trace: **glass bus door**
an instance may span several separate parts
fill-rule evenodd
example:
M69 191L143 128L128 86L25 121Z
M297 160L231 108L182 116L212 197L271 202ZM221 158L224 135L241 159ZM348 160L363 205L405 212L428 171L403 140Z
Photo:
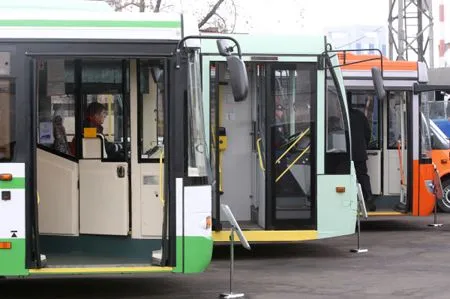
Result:
M311 136L315 136L313 124L314 116L312 107L315 101L316 81L316 67L314 63L300 63L294 64L274 63L266 66L266 96L257 100L267 109L259 109L260 116L259 120L266 120L265 136L263 136L266 153L266 229L292 229L305 228L314 225L314 185L315 175L314 170L315 158Z
M83 109L82 130L82 157L79 162L80 192L80 234L127 235L130 229L129 220L129 212L130 208L129 199L129 163L127 146L129 133L125 101L127 89L126 67L121 60L104 61L100 60L84 60L82 64L82 81L81 88ZM89 130L95 128L97 132L96 136L90 136ZM102 109L100 117L97 110Z

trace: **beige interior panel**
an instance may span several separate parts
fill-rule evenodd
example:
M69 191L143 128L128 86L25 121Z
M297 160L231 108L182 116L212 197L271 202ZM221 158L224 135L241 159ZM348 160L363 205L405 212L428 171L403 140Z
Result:
M387 169L384 176L385 180L385 186L388 186L387 191L385 195L400 195L400 165L398 151L396 150L387 150L387 159L385 159L385 163L387 163L385 169ZM404 163L403 168L405 179L407 181L407 167ZM405 156L407 153L405 150ZM404 161L405 163L405 158Z
M127 235L129 223L129 199L128 168L126 163L104 162L103 163L99 160L79 160L80 174L80 233L85 234L114 235ZM118 167L123 167L125 172L125 177L119 177L117 171Z
M368 150L368 158L367 162L368 174L370 178L371 187L372 191L372 194L376 195L380 195L381 193L381 182L382 178L381 167L381 151L379 150Z
M107 157L106 152L104 149L104 143L101 138L83 138L82 141L82 148L83 158L88 159L101 159L102 157L102 148L103 150L103 155L105 158Z
M79 211L78 190L77 186L78 178L78 165L77 163L50 153L37 148L37 182L40 201L39 206L39 230L42 234L65 235L71 235L75 236L79 234Z
M160 171L164 178L163 171L161 172L159 163L146 163L141 165L141 228L143 237L150 238L160 238L162 234L163 214L163 209L162 196L165 194L161 194L159 177L160 179Z

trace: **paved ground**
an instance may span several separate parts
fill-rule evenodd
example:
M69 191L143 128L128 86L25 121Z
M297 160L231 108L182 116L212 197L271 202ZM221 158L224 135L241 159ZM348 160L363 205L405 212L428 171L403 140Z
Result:
M404 218L392 220L373 220L369 223L364 223L362 244L370 250L367 254L355 255L348 250L355 247L355 238L351 237L285 246L256 246L251 253L238 249L235 278L235 289L247 293L247 298L273 298L277 299L292 298L450 298L449 284L450 266L450 215L440 215L440 220L448 225L438 229L430 228L426 226L433 218ZM221 291L226 291L228 284L228 248L216 249L214 261L208 271L200 275L184 276L164 275L134 278L128 277L56 279L9 280L0 282L0 298L40 298L93 298L132 299L155 298L217 298Z

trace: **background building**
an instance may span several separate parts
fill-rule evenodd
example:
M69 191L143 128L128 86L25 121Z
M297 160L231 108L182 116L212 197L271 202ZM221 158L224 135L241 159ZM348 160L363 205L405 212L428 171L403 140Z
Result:
M381 50L384 56L388 56L387 50L388 46L388 33L387 28L384 24L379 26L373 25L356 25L352 26L337 26L325 28L325 33L329 41L332 45L334 49L377 49ZM363 54L376 54L376 51L364 51Z

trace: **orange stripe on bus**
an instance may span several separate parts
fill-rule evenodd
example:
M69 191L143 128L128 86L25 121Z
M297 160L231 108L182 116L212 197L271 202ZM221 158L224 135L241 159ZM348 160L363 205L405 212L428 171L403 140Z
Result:
M413 183L412 190L412 215L417 216L419 213L419 195L420 191L419 184L415 183ZM413 171L411 172L413 176L412 182L415 182L420 181L420 172L419 161L417 160L413 160Z
M434 195L429 191L425 183L425 182L429 180L433 180L434 172L433 166L430 162L430 164L422 164L418 165L418 169L413 171L419 171L419 176L417 176L417 172L415 172L415 177L418 178L418 183L414 184L418 189L416 198L418 211L418 216L428 216L432 214L434 209L435 201Z
M381 60L379 55L366 55L368 54L357 55L350 53L345 53L345 63L355 63L356 64L346 65L340 67L344 70L369 70L373 67L377 67L381 68ZM409 61L393 61L383 56L383 70L388 71L418 71L418 66L417 62ZM344 53L337 53L341 64L344 63ZM375 59L370 61L362 61L368 59Z

